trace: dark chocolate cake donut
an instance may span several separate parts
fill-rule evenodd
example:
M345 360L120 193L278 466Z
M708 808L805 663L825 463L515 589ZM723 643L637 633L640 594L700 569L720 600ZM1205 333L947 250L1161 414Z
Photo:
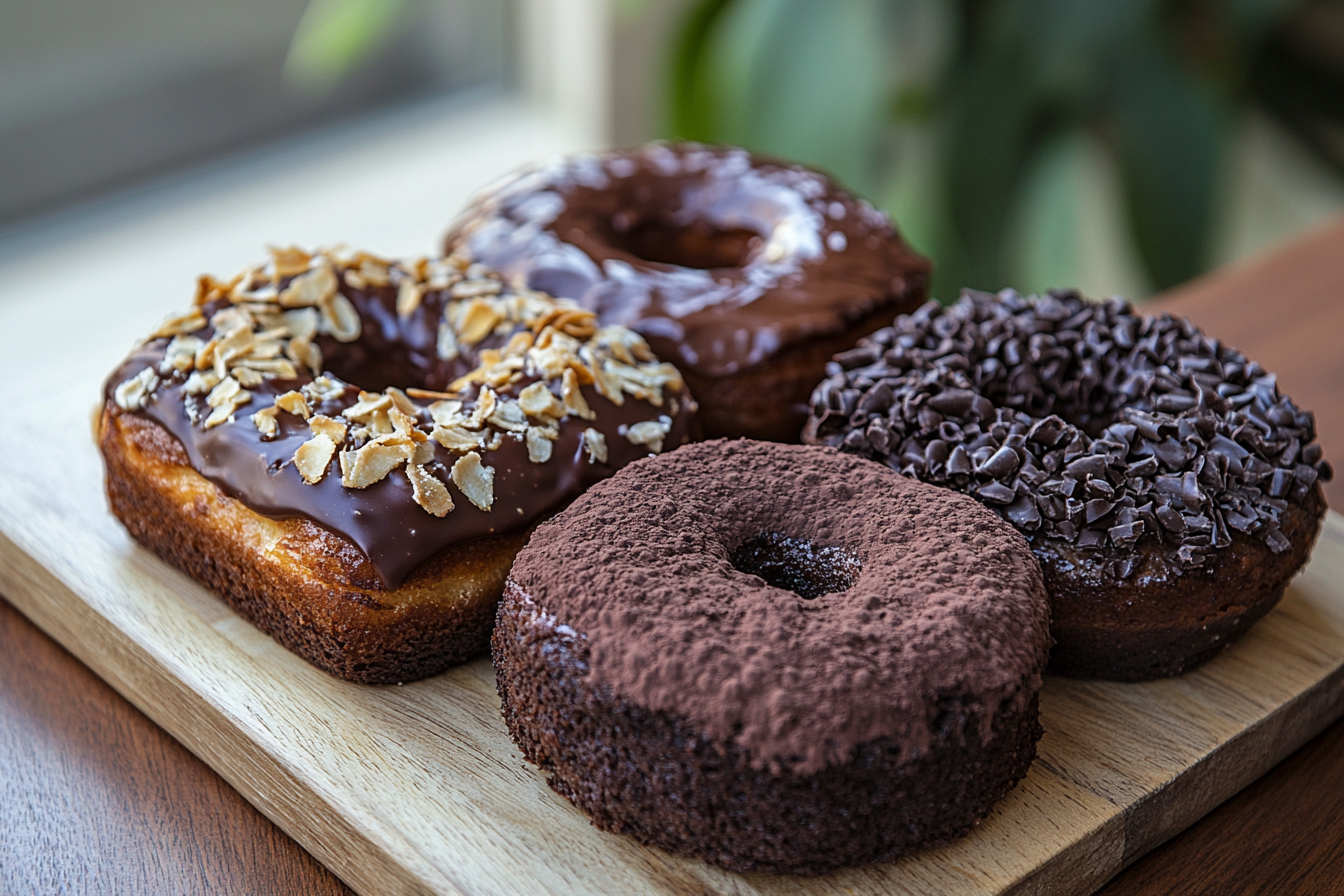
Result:
M973 495L1025 533L1041 563L1052 602L1052 670L1074 676L1137 680L1178 674L1208 659L1272 608L1309 555L1326 508L1319 484L1332 474L1315 439L1314 418L1278 392L1274 375L1179 317L1138 315L1119 298L1096 304L1071 291L1024 299L1009 289L997 295L969 291L951 308L929 304L834 358L828 378L815 390L805 439L880 461L904 474Z
M925 296L930 264L904 244L887 217L815 171L753 157L742 149L652 143L635 151L571 156L524 172L481 196L447 236L447 251L464 253L539 290L578 301L606 323L622 324L642 334L659 357L677 363L699 403L706 434L796 441L806 415L806 400L830 355L889 322L894 314L915 309Z
M877 464L827 449L746 441L697 443L628 467L537 530L511 570L492 642L505 721L525 756L550 774L550 785L589 815L596 826L732 869L812 874L850 864L889 860L921 845L962 836L1027 772L1038 740L1037 695L1049 645L1047 603L1038 567L1020 534L967 497L906 479Z

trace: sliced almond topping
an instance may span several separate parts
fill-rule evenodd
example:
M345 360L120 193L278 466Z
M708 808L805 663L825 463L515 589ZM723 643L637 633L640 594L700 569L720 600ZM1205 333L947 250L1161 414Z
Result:
M317 334L320 322L320 314L313 308L299 308L283 312L280 316L284 326L293 338L303 340L310 340Z
M466 425L472 428L478 428L493 415L497 402L497 398L493 390L484 386L480 391L477 398L477 405Z
M270 376L274 376L286 379L292 379L297 377L298 373L293 364L288 360L279 358L273 359L256 359L249 357L240 360L232 369L235 375L241 370L248 369Z
M545 433L543 429L536 427L528 427L525 438L529 461L536 463L544 463L550 459L553 451L553 442Z
M242 386L252 388L259 386L267 379L267 376L261 372L252 368L239 366L235 367L231 370L231 375L235 377Z
M402 390L395 387L389 387L386 392L392 402L394 407L402 413L410 417L414 418L419 414L419 409Z
M211 390L206 400L209 407L218 407L228 402L241 391L241 386L234 377L226 376Z
M309 427L314 436L319 435L324 435L338 445L344 441L348 429L347 425L329 416L319 414L312 416L309 420Z
M628 441L635 445L647 447L654 454L661 453L664 440L671 427L671 418L663 417L656 421L643 421L630 426L626 431L626 437Z
M528 427L528 422L524 412L517 402L501 400L497 402L494 410L487 419L491 423L503 430L515 432L524 432Z
M404 438L409 438L414 442L421 442L428 438L425 434L416 428L418 421L416 417L406 414L394 407L388 413L390 421L396 434Z
M604 435L593 428L590 427L584 430L583 436L590 463L606 463L608 458L607 446Z
M335 274L330 264L324 260L315 267L295 277L278 296L279 303L284 307L291 308L317 306L325 301L336 292L338 285Z
M450 426L460 424L465 418L461 413L463 402L459 400L445 400L432 403L428 409L432 419L437 425Z
M374 414L380 411L385 412L392 408L392 401L390 397L384 394L361 391L359 395L359 401L345 410L343 414L346 418L357 423L368 423L372 421Z
M451 451L462 452L477 450L484 447L484 434L465 429L461 426L448 426L436 425L432 431L431 437L446 449Z
M411 464L406 467L406 474L412 485L414 501L432 515L441 518L454 509L454 504L446 486L420 464Z
M524 330L514 333L501 353L504 358L523 357L532 346L534 341L533 334L529 331Z
M398 466L408 460L414 450L404 445L389 445L376 440L355 451L341 451L340 456L342 475L342 484L349 488L364 488L379 481Z
M591 365L589 369L594 378L594 383L599 393L618 406L624 405L624 396L620 378L611 373L606 367L610 362L600 361Z
M362 330L360 318L354 306L345 295L333 291L320 305L323 326L322 331L327 332L339 342L348 343L358 339Z
M346 386L326 376L318 376L310 383L303 387L303 392L316 402L331 401L341 399L346 393Z
M187 394L199 396L208 393L217 386L221 379L212 371L196 371L189 376L183 387Z
M150 396L157 387L159 381L159 377L152 367L146 367L139 374L126 380L117 386L114 392L114 400L117 405L124 410L132 411L141 409L147 404Z
M312 256L302 249L294 246L284 247L268 246L272 259L276 277L281 278L302 274L308 270L312 261Z
M545 382L539 381L531 384L525 388L519 393L518 404L528 416L534 418L557 419L565 417L565 407L554 395Z
M397 314L401 317L408 317L418 309L424 296L424 288L413 280L407 278L400 283L396 305Z
M427 464L435 458L434 442L426 438L427 439L416 444L414 450L411 463L420 465Z
M214 353L219 341L218 337L213 337L208 341L203 343L197 351L195 361L196 370L205 370L215 367L215 362Z
M313 414L305 397L299 391L290 391L279 396L275 400L275 405L288 413L302 417L306 420Z
M207 403L214 409L204 422L204 428L209 429L231 420L237 409L249 403L252 397L251 393L241 388L238 382L230 377L226 377L222 382L213 389L207 399Z
M272 406L258 411L251 415L251 420L264 438L274 438L279 432L278 420L277 420L279 408Z
M459 347L455 332L452 326L446 321L440 324L438 334L436 349L437 356L442 360L453 360L459 356Z
M453 481L472 504L484 511L490 511L494 498L493 492L494 468L482 464L480 457L476 452L469 452L458 459L451 471Z
M551 322L551 326L558 330L578 339L588 339L596 333L596 316L593 312L581 309L566 309Z
M150 337L157 338L188 334L204 328L207 322L199 310L193 308L189 311L174 315L164 320L157 330Z
M196 355L204 344L203 340L189 335L176 335L166 348L163 362L165 371L170 370L186 371L194 368Z
M456 282L451 289L451 294L454 299L462 299L475 297L496 295L502 291L502 283L496 280L488 279Z
M365 255L362 260L359 271L363 280L372 285L381 287L389 285L390 279L389 267L387 263L371 256Z
M198 277L194 301L194 305L201 306L215 300L227 296L242 278L242 274L231 283L225 283L208 274L203 274Z
M501 317L489 302L478 298L473 300L463 313L457 328L460 342L469 345L476 343L486 337L501 322Z
M295 465L306 484L317 484L325 475L328 466L336 450L336 443L326 435L318 434L298 447L293 458Z
M594 419L596 415L590 408L582 393L578 376L573 368L569 368L564 371L562 379L562 396L564 408L568 413L580 418L590 420Z
M301 364L314 373L320 373L323 366L322 354L319 346L309 340L295 337L288 342L287 353L294 362Z
M411 399L438 400L451 399L454 397L451 393L422 389L411 387L406 387L405 394Z

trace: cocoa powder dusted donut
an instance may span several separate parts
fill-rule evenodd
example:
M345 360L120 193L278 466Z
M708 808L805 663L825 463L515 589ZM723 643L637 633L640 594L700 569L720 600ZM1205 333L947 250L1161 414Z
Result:
M907 479L877 464L822 448L744 441L695 443L626 468L538 528L510 571L492 643L505 721L525 756L549 773L549 783L603 828L732 869L813 874L856 863L889 860L911 849L965 834L1029 768L1038 738L1037 697L1049 643L1046 599L1037 565L1020 534L967 497Z
M953 307L926 306L835 357L829 377L816 389L804 439L880 461L904 474L973 495L1024 532L1041 562L1052 603L1052 669L1068 675L1134 680L1178 674L1208 659L1272 608L1310 553L1326 509L1319 483L1332 475L1315 440L1314 419L1278 392L1274 375L1181 318L1139 316L1121 299L1092 304L1073 291L1026 299L1009 290L996 295L968 291Z
M642 334L660 357L678 364L700 404L705 434L796 441L806 414L806 400L831 355L919 304L925 297L930 264L903 244L888 218L815 171L754 157L742 149L652 143L634 151L571 156L525 171L483 195L453 227L445 244L534 288L579 301L604 323L622 324Z
M394 683L423 677L485 651L504 575L532 525L626 463L687 441L695 409L674 366L657 361L637 334L618 327L597 328L592 314L538 293L509 291L495 274L456 258L394 263L364 253L287 250L225 283L203 276L193 309L169 321L125 361L107 382L99 433L112 509L136 539L211 587L247 617L305 659L345 679Z

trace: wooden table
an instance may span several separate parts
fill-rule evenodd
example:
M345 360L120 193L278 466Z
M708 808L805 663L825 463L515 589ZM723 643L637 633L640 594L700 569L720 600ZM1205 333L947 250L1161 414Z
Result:
M10 607L0 601L0 892L294 893L331 894L351 892L210 770ZM1327 893L1344 891L1344 720L1181 835L1141 859L1100 891L1108 896L1124 894L1259 892ZM1344 466L1344 242L1344 219L1263 259L1209 276L1160 298L1151 306L1183 313L1277 372L1282 389L1316 413L1327 457ZM1344 507L1343 477L1326 487L1331 504Z

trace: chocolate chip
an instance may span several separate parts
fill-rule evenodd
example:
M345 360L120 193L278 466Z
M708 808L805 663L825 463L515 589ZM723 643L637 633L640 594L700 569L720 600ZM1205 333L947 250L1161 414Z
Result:
M977 487L976 492L982 499L995 504L1007 504L1015 500L1016 494L1014 490L996 481L992 481Z

